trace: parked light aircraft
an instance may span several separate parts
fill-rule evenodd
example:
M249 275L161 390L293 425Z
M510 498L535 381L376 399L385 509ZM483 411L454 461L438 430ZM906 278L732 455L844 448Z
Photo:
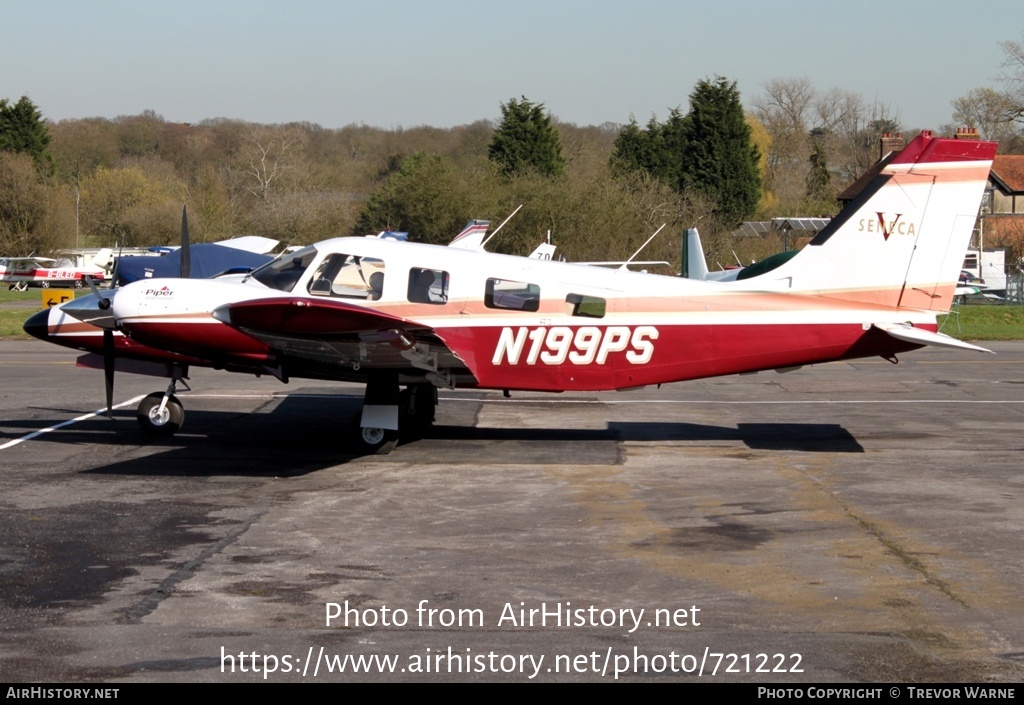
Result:
M362 450L386 452L396 445L399 433L420 434L433 420L438 388L557 391L609 390L872 356L896 361L896 354L928 345L984 350L938 333L936 316L948 311L996 147L995 143L937 138L925 131L899 153L889 155L874 180L813 241L790 260L759 276L727 282L697 280L373 238L337 238L291 253L247 275L217 279L154 279L127 285L113 295L100 293L33 316L24 328L39 338L88 351L85 364L169 376L169 387L144 399L136 415L145 431L161 434L175 432L185 417L175 387L197 365L288 380L294 377L365 382L364 406L355 437Z
M10 289L24 290L30 285L37 285L46 288L52 285L70 286L81 288L86 285L86 276L97 281L104 281L106 273L99 261L108 261L112 250L104 249L94 259L92 265L83 267L74 266L69 260L61 260L45 257L0 257L0 282L8 284Z

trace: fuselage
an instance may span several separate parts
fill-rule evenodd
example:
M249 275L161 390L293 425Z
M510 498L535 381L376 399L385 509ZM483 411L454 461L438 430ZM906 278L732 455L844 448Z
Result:
M339 238L318 244L258 270L248 277L224 280L154 279L133 283L118 290L111 309L124 339L117 350L133 356L143 349L213 367L256 372L274 368L288 358L287 376L362 378L350 343L338 342L322 354L253 335L223 321L213 312L239 302L278 299L339 302L403 320L405 329L428 329L444 365L455 370L458 383L489 388L559 391L615 389L872 355L888 355L916 347L871 329L871 323L909 321L934 331L934 313L843 300L824 293L776 290L755 278L744 282L710 282L371 238ZM51 340L97 352L102 337L82 329L76 338L66 329L86 325L60 320L56 310L47 319ZM330 347L330 331L323 331L323 347ZM331 372L332 353L337 356L337 372Z

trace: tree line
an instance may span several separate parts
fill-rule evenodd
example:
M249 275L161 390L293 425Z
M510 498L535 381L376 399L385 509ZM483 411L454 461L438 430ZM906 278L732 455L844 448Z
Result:
M542 103L515 97L500 106L500 117L446 129L425 126L385 130L359 124L331 130L307 122L270 126L223 118L194 124L171 123L151 111L132 116L47 122L30 99L0 100L0 255L46 254L68 247L169 244L177 239L180 204L188 204L193 237L199 242L255 233L293 244L389 229L409 231L412 240L447 243L470 218L500 220L521 204L525 206L494 242L496 250L525 254L550 232L561 252L571 259L625 259L663 222L675 236L658 238L644 257L678 262L678 232L696 224L710 247L710 261L732 262L732 251L745 247L742 258L765 256L777 245L733 242L728 235L741 219L834 214L835 195L876 160L880 134L887 132L915 133L884 105L838 89L822 91L801 78L770 80L744 111L736 84L720 76L699 81L689 96L688 107L671 109L664 123L652 116L643 127L634 119L625 125L580 126L557 121ZM1002 152L1024 151L1024 50L1021 43L1005 43L1004 90L978 89L953 102L953 123L977 126L984 138L1000 138Z

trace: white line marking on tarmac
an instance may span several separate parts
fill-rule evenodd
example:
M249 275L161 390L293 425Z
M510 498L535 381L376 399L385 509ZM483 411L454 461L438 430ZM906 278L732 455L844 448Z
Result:
M38 437L42 435L106 413L106 409L104 408L96 411L47 428L38 430L21 437L0 445L0 451L17 445L21 443ZM138 403L143 399L145 395L140 395L121 403L113 406L112 409L116 409Z

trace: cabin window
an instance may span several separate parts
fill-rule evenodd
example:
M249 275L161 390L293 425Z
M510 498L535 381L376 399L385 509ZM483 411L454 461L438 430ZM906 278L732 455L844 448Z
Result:
M577 294L569 294L566 298L566 304L565 309L567 314L573 316L595 318L603 318L606 310L606 300L599 297Z
M535 312L539 310L540 298L540 286L533 284L493 278L489 278L486 283L485 298L485 307L497 309Z
M425 303L438 305L446 303L448 298L449 276L447 271L421 268L410 268L407 297L410 302L417 303Z
M378 259L336 253L326 256L310 281L308 290L311 295L370 300L380 299L384 282L384 262Z

